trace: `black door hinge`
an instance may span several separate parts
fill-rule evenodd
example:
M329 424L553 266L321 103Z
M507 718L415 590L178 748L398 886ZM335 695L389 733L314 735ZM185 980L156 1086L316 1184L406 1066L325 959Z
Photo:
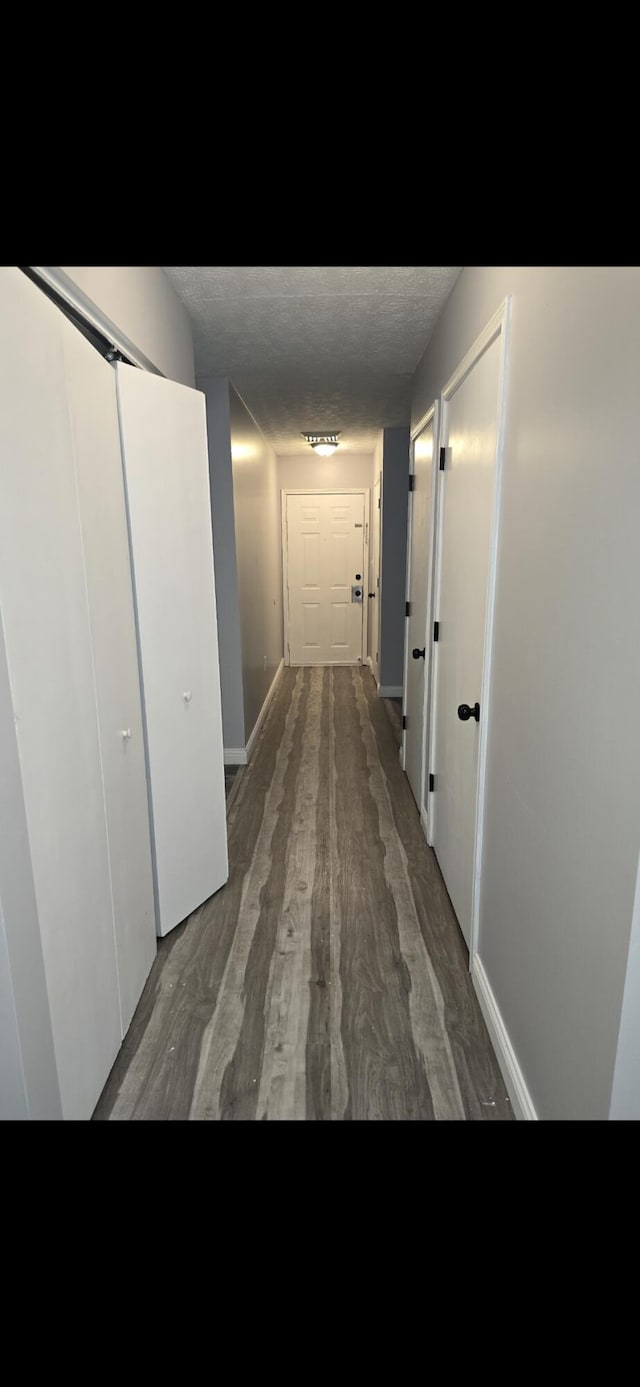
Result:
M378 497L378 509L382 508L381 507L381 499L382 498Z
M411 605L409 601L406 601L405 606L405 616L408 617L410 616L410 609Z
M439 640L439 621L434 621L433 634L433 639L435 643Z
M403 730L406 730L407 726L407 719L406 715L403 715L402 720L402 726Z
M409 474L409 491L412 492L415 490L415 474Z
M435 790L435 776L432 772L429 775L429 791L432 792Z
M441 471L445 470L446 449L443 445L440 448L440 455L439 466Z

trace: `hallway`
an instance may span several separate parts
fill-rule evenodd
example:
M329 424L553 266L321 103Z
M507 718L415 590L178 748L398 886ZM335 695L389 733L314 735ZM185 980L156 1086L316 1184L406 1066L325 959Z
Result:
M273 1119L512 1119L511 1108L467 970L467 955L434 856L425 843L408 784L400 766L394 729L367 668L285 668L251 760L232 792L228 819L231 872L228 885L162 941L132 1024L93 1117L98 1120Z

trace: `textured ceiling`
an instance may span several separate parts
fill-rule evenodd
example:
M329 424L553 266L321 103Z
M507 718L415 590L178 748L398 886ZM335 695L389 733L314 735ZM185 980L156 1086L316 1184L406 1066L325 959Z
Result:
M301 431L341 431L340 450L360 453L373 451L380 428L409 424L411 379L461 267L163 267L189 313L193 329L197 376L228 376L278 455L299 454L303 447Z

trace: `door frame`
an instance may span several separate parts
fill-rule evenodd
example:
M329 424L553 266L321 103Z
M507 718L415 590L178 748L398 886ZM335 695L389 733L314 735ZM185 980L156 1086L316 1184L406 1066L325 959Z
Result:
M424 634L425 648L429 645L429 658L425 672L423 705L422 710L423 738L423 750L421 770L419 811L422 829L429 843L428 818L428 801L425 797L426 763L428 758L430 729L432 676L433 664L431 636L433 625L434 577L436 518L439 495L438 487L441 405L439 400L435 400L410 433L410 476L415 475L415 442L428 424L433 421L433 449L431 487L432 502L429 515L427 578L426 617ZM413 527L413 490L409 494L405 593L406 603L410 602L411 550ZM408 644L409 616L405 614L405 644L403 683L403 721L407 714L408 664L409 655ZM403 726L401 749L401 765L406 774L406 731Z
M380 636L380 581L381 563L382 479L382 474L380 470L374 478L373 485L370 492L370 518L368 588L371 581L375 581L375 599L376 603L374 627L375 642L379 656ZM377 688L379 688L379 659L376 665L372 652L373 646L369 646L368 639L369 624L367 620L366 626L367 632L367 663L375 680ZM378 536L378 571L371 580L371 565L374 547L374 526L377 526ZM374 506L376 486L379 488L378 507Z
M335 488L319 488L289 487L281 489L281 536L283 583L284 662L286 666L290 666L289 630L287 497L290 495L318 496L323 495L362 495L364 504L363 585L361 652L360 667L367 663L368 650L367 646L368 604L364 598L364 588L368 587L369 565L370 497L371 489L367 487Z
M487 741L490 711L490 691L499 532L501 512L506 401L507 369L511 311L511 295L507 295L448 380L440 395L440 431L439 448L448 446L448 403L482 355L497 338L501 336L498 378L498 392L496 426L496 463L489 543L489 560L480 703L483 713L479 725L479 745L472 875L472 900L469 954L469 967L471 972L478 947L482 854L484 826ZM437 479L438 492L437 521L434 537L434 612L438 609L440 596L443 514L440 493L444 478L438 468ZM433 765L437 693L437 663L438 651L434 648L431 683L432 687L428 755L428 766ZM433 815L429 815L427 841L433 846Z

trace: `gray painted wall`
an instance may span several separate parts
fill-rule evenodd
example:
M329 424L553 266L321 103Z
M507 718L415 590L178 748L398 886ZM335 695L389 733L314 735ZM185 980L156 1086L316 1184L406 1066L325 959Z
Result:
M639 268L464 268L414 378L412 420L417 423L507 293L513 295L511 341L508 366L502 517L495 618L491 724L489 728L479 953L539 1116L550 1119L603 1119L609 1114L630 936L640 838L640 719L634 715L640 692L640 644L637 639L637 597L640 590L638 324L640 320Z
M110 267L55 267L56 274L64 276L126 336L163 375L190 386L195 384L192 328L188 313L161 267Z
M406 583L406 551L410 430L404 427L383 429L382 470L382 501L380 637L379 683L381 687L402 687L404 675L405 597Z
M250 737L283 654L282 573L279 496L276 457L237 392L230 386L230 417L238 583L240 614L245 736Z
M245 737L240 610L237 569L229 396L229 381L225 378L202 377L197 380L197 385L205 395L206 401L210 483L216 591L224 746L226 750L245 748Z

